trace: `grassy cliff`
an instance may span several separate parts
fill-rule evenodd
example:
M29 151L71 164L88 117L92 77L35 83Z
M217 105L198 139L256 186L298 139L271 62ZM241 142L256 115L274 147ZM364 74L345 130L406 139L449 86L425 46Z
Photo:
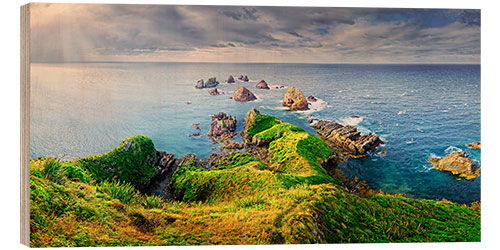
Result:
M142 195L136 190L154 173L153 158L154 145L148 137L133 137L126 140L117 148L105 154L66 162L62 162L49 158L31 160L31 245L36 247L59 246L159 245L239 244L306 243L450 241L480 241L480 212L466 206L446 201L420 200L382 194L364 198L351 193L342 183L330 176L320 163L334 153L321 140L298 127L252 110L245 121L246 140L260 140L266 143L259 144L273 155L268 159L257 159L246 153L234 153L226 157L210 170L189 165L179 168L171 178L179 201L165 201L153 196ZM118 170L110 171L110 166Z

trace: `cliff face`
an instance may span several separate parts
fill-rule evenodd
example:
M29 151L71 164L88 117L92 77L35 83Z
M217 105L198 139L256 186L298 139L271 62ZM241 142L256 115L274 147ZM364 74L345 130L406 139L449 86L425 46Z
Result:
M89 157L71 162L61 162L48 158L35 159L31 162L32 246L72 246L250 244L315 243L360 242L470 241L480 241L480 213L470 208L445 201L419 200L380 193L366 198L353 194L335 178L331 177L325 168L335 154L324 142L300 128L252 109L245 116L244 138L249 149L248 153L237 152L201 161L193 155L179 158L164 152L157 152L148 137L135 137L127 139L118 147L103 155ZM140 194L137 189L152 173L157 171ZM161 194L169 200L163 200L149 194ZM254 151L267 151L265 158ZM129 178L132 173L142 178Z

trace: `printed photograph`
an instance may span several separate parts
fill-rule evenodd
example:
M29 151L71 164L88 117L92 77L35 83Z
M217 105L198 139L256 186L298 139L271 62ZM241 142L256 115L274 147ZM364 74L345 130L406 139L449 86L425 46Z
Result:
M416 9L375 8L146 5L118 4L69 4L31 3L29 7L29 242L31 247L223 245L313 244L416 242L481 242L481 12L477 9Z

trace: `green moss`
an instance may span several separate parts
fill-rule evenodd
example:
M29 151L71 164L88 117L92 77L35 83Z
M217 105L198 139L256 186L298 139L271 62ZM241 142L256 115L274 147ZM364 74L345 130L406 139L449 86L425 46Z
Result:
M247 134L252 136L258 133L273 127L276 124L282 123L282 121L274 117L268 115L264 115L259 113L256 113L252 124L247 128L246 133ZM253 121L245 121L249 123Z
M278 123L267 129L255 134L256 137L260 139L267 140L274 139L278 138L282 136L284 132L288 131L295 132L303 132L305 131L301 128L297 126L293 125L289 123Z
M104 154L100 155L91 156L75 160L74 163L78 166L89 171L95 180L99 181L115 179L131 183L136 187L140 187L146 183L152 176L155 170L154 162L156 159L156 151L153 143L150 138L143 136L134 136L126 139L117 147Z

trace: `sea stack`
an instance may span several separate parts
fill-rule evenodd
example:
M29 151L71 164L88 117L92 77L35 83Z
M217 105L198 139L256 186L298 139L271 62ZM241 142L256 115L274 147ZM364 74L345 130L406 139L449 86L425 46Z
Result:
M249 90L246 88L242 86L234 92L234 100L242 102L245 102L255 100L257 99L255 95Z
M235 83L235 81L232 75L230 75L227 81L227 83Z
M216 79L216 77L211 77L213 78L209 78L207 82L205 84L205 88L213 88L219 84L219 83Z
M480 168L471 161L466 153L462 151L454 152L449 154L442 158L431 158L427 161L433 164L435 169L447 171L465 178L470 179L478 177L480 173Z
M290 108L290 110L308 110L308 104L307 100L302 92L298 89L294 87L290 87L286 93L282 102L283 106L286 106Z
M265 80L261 80L256 86L256 88L261 89L270 89L268 85Z

